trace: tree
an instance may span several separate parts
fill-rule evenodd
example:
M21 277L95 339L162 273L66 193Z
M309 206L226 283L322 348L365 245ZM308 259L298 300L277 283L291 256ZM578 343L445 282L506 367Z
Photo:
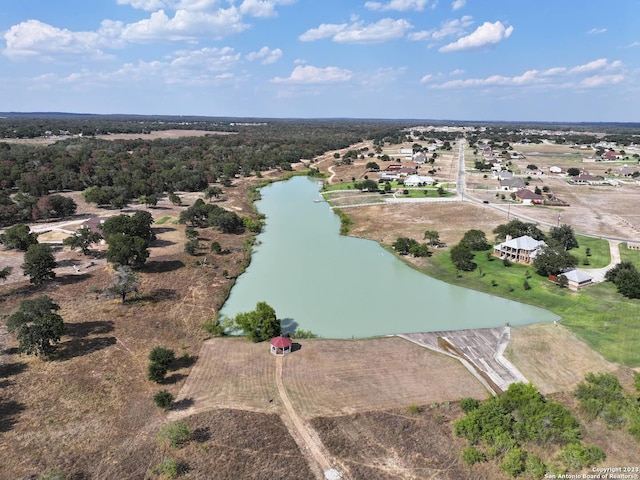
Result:
M1 269L0 270L0 280L6 281L6 280L11 273L13 269L11 266L8 266Z
M476 265L473 261L474 257L473 253L467 246L462 244L458 244L452 248L450 254L452 262L457 269L463 271L471 271L475 269Z
M573 248L577 248L579 246L574 234L573 228L566 224L564 224L558 227L551 227L550 232L550 238L558 244L564 248L564 250L569 250Z
M174 193L170 193L168 196L169 201L174 205L178 206L182 204L180 196Z
M153 223L153 216L148 212L139 210L132 215L117 215L109 218L102 223L100 227L103 233L104 238L110 243L110 237L116 234L124 234L141 238L147 243L155 239L155 235L151 227Z
M55 257L50 246L46 244L32 244L25 253L22 268L25 276L30 276L30 282L37 286L41 285L47 281L54 279L56 275L53 269L57 266Z
M19 349L22 353L39 355L47 357L52 354L65 329L62 317L56 313L61 308L47 296L41 296L37 298L22 301L19 308L10 315L7 320L7 328L9 332L15 333L19 343Z
M409 250L409 253L415 257L426 257L430 255L430 252L427 244L426 243L422 243L422 244L416 242Z
M17 224L8 228L4 233L0 235L0 241L7 249L16 249L26 251L31 245L39 243L37 240L38 234L30 231L30 227L25 224Z
M174 350L159 346L155 346L150 352L148 358L152 363L157 363L164 366L166 369L175 359L175 354Z
M86 227L82 227L77 230L73 236L65 238L63 242L64 245L70 247L71 250L74 250L79 247L81 251L84 255L89 255L90 251L89 249L90 245L99 242L102 238L99 232L94 232L90 229Z
M147 374L147 379L156 383L161 383L165 378L167 371L167 367L157 363L152 362L148 365Z
M362 191L377 192L378 190L378 184L376 181L367 179L361 182L357 182L354 186L354 188Z
M580 169L578 168L572 167L567 169L567 175L570 176L579 176L580 174Z
M138 293L139 278L128 265L116 265L113 277L113 281L111 285L108 289L110 292L121 297L122 303L123 305L126 300L126 296L130 293Z
M398 253L402 255L407 255L412 247L417 244L416 240L406 237L398 237L396 241L392 243L392 248Z
M566 251L562 247L552 246L548 246L541 249L533 260L533 265L536 269L537 273L542 276L555 275L574 267L578 264L578 259Z
M168 410L172 406L174 398L172 394L166 390L159 390L153 397L154 403L160 408L164 410Z
M439 236L439 232L434 230L425 230L423 239L428 239L429 241L429 245L434 246L438 245L440 242Z
M210 186L205 189L204 194L204 198L209 200L210 203L213 197L214 198L219 199L221 194L222 194L222 190L220 187L214 186Z
M239 313L234 320L234 324L246 334L251 341L257 342L266 340L281 334L281 321L276 318L275 310L265 302L258 302L255 311Z
M496 235L496 239L503 242L507 236L511 236L513 239L521 236L527 235L537 240L544 240L546 235L533 223L525 223L515 218L506 224L501 224L492 231Z
M459 244L464 245L473 251L481 251L489 249L491 246L487 241L485 233L483 231L475 229L471 229L465 233Z
M139 197L139 202L148 206L156 206L158 202L158 199L156 195L152 194L150 195L143 195Z
M374 171L379 171L380 169L380 167L378 163L371 161L373 162L368 162L365 167L367 170Z
M129 265L135 268L141 267L146 261L149 255L146 242L142 238L121 233L117 233L108 237L109 246L107 252L107 261L120 265Z

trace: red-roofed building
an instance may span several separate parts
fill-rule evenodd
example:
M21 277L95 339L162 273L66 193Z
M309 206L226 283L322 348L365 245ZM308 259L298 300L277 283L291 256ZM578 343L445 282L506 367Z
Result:
M274 337L270 342L270 350L272 354L284 356L285 355L291 353L292 344L292 340L288 337L283 336Z

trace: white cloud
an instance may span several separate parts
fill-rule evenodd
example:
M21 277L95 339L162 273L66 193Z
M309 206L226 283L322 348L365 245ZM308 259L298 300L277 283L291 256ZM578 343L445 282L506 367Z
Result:
M426 83L430 81L433 77L433 75L431 74L426 74L428 75L424 75L420 80L420 83Z
M369 1L364 4L366 8L373 11L407 11L411 10L416 11L423 11L429 0L390 0L389 2L385 3L374 1Z
M512 26L506 28L499 20L493 23L487 22L480 26L472 33L459 39L454 42L444 46L439 49L440 52L450 52L476 48L484 46L497 44L510 36L514 29Z
M640 41L635 41L637 42L632 42L632 43L625 46L625 48L631 48L640 47Z
M276 83L310 84L340 83L350 81L353 75L350 70L343 69L336 67L329 67L321 68L308 65L306 66L296 66L289 77L285 78L276 77L272 81Z
M292 3L292 0L243 0L239 8L240 12L243 14L255 17L273 17L277 15L275 8L278 5L286 5Z
M555 67L540 71L536 69L527 70L523 74L511 76L493 75L483 78L456 79L439 84L434 84L430 87L443 89L496 86L539 86L560 88L581 86L591 88L603 85L620 83L626 78L622 72L623 64L619 61L610 62L606 59L598 59L583 65L572 67ZM585 77L597 70L601 73Z
M113 48L121 45L119 38L123 28L121 22L104 21L97 32L75 32L65 29L60 29L36 20L28 20L11 27L4 35L6 46L3 52L7 57L15 59L23 57L40 57L47 60L52 60L55 56L66 55L79 55L94 58L105 56L101 48Z
M282 57L282 50L278 48L274 49L264 46L259 51L255 52L251 52L246 56L247 60L251 61L260 60L262 64L269 64L274 63Z
M466 5L466 0L454 0L452 4L452 10L456 11L462 8Z
M431 40L438 41L449 36L461 35L464 34L466 28L473 24L473 18L470 16L464 16L459 19L448 20L441 23L440 28L433 30L426 30L410 34L408 39L415 40Z
M129 5L134 8L149 11L154 11L159 9L166 8L170 6L169 2L162 0L117 0L117 5Z
M586 32L590 35L595 35L602 34L607 32L607 28L593 28Z
M298 37L300 41L312 41L324 38L332 38L333 41L339 43L355 43L364 44L379 43L395 39L404 37L409 30L413 28L411 24L403 19L394 20L389 18L384 18L375 23L365 24L361 21L356 21L351 24L322 24L317 28L308 30Z
M210 13L186 10L178 10L172 18L168 17L163 9L152 13L149 18L126 26L123 32L123 38L132 41L173 40L184 40L202 37L219 39L229 35L241 32L247 29L248 25L242 23L242 16L235 7L225 9L219 9L214 13Z
M452 76L456 76L461 75L465 73L465 70L463 69L456 69L452 71L451 71L449 75Z
M597 70L600 70L604 68L609 64L606 58L601 58L596 60L595 60L582 65L577 66L572 68L571 71L573 73L580 73L589 72Z
M126 63L116 70L110 71L98 71L86 69L63 76L52 74L41 75L35 81L45 87L49 87L55 84L62 84L77 89L101 87L111 87L115 84L132 85L136 84L145 85L152 81L167 84L180 84L190 86L197 86L216 85L236 78L231 70L240 62L240 54L235 52L230 46L221 48L204 48L197 50L188 50L176 51L163 61L140 61L136 63Z
M313 29L308 30L298 37L300 41L314 41L326 38L332 37L348 28L349 28L348 24L322 24L318 27Z
M597 75L589 77L581 81L580 84L581 86L591 88L597 87L605 85L614 85L619 83L623 81L625 77L621 74L617 74L613 75Z

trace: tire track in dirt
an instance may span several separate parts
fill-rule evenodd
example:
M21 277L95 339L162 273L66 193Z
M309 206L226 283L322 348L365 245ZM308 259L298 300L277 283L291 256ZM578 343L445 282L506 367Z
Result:
M309 462L310 469L315 473L318 479L322 479L326 478L324 473L333 468L332 465L337 465L337 462L329 456L316 432L311 429L299 416L294 409L292 404L285 389L282 377L284 357L279 355L276 359L276 365L275 378L278 391L285 411L282 416L282 420L302 452ZM340 471L344 472L344 467L340 466Z

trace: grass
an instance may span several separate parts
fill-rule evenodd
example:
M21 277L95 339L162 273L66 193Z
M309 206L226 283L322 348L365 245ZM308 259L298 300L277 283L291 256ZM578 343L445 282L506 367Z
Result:
M579 261L578 268L601 268L607 266L611 260L609 244L605 239L576 235L579 247L570 251ZM586 252L587 247L590 249L590 256L587 257ZM589 264L585 266L584 261L588 257ZM640 254L638 257L640 262Z
M627 243L623 243L619 245L621 260L622 261L630 262L640 269L640 250L634 250L627 248Z
M609 360L633 367L640 366L640 300L625 299L618 293L613 285L607 282L589 287L578 292L560 288L535 272L533 267L516 264L506 267L501 260L494 257L488 258L485 252L477 252L475 256L476 269L472 272L458 272L451 262L448 252L436 252L431 259L432 266L428 273L433 276L453 284L511 299L519 302L542 307L562 317L562 324L585 341L588 345ZM525 278L530 286L531 290L525 290L523 286ZM530 278L526 278L529 271Z
M160 225L162 225L166 223L172 217L168 216L165 216L155 222L155 224Z

